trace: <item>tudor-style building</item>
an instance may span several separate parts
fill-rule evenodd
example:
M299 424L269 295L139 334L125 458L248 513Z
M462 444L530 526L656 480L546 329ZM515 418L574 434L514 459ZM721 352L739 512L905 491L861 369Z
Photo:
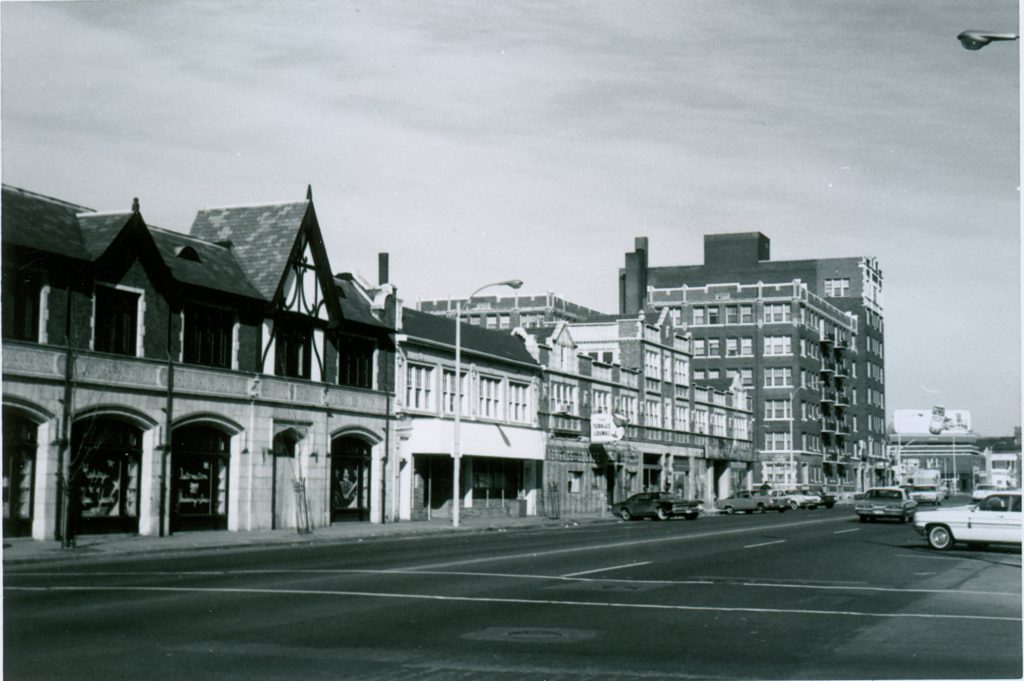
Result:
M388 286L379 287L376 298L347 276L332 276L310 192L303 202L201 210L188 234L147 226L136 200L128 212L99 213L75 204L3 186L3 448L5 533L70 539L77 533L124 532L152 535L203 529L311 528L350 518L375 521L392 517L382 496L391 426L389 415L393 350L389 334L394 314Z

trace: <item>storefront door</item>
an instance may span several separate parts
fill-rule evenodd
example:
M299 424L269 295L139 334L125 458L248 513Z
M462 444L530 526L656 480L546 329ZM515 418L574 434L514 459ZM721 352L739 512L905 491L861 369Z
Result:
M171 531L227 529L227 494L229 438L225 433L207 426L190 426L177 429L174 433L171 472Z
M36 442L37 426L23 417L5 410L3 416L3 535L9 537L30 536L32 523Z
M362 440L350 437L340 437L332 442L331 522L351 521L369 521L370 507L369 493L371 481L370 477L371 449L369 444Z

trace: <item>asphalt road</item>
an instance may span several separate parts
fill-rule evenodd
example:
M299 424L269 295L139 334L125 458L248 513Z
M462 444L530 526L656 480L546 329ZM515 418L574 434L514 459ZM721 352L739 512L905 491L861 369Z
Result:
M848 506L782 514L703 517L697 520L615 522L555 530L526 530L378 540L340 544L141 558L112 562L13 566L4 575L4 679L61 679L381 679L546 679L752 678L756 679L1021 678L1021 555L1017 548L932 552L907 524L858 522Z

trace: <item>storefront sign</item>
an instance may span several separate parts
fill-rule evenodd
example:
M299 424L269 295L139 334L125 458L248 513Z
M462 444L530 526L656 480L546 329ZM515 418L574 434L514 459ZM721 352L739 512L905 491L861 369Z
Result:
M610 443L619 441L624 437L625 429L623 425L619 425L613 415L609 414L598 413L591 415L590 421L591 425L591 442L598 443Z

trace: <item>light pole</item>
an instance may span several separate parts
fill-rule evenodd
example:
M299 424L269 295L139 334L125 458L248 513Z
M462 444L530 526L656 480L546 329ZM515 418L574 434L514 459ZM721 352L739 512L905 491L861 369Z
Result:
M972 50L978 50L994 41L1015 41L1019 39L1019 35L1010 33L994 33L986 31L974 30L965 30L958 35L957 38L965 49Z
M461 446L460 437L462 394L461 367L461 323L462 301L458 300L456 305L455 328L455 393L452 458L453 458L452 507L452 526L456 528L460 526L461 486L460 476L461 468ZM520 288L523 282L519 280L505 280L483 285L477 289L466 298L467 303L476 295L485 289L496 286L507 286L515 290Z

